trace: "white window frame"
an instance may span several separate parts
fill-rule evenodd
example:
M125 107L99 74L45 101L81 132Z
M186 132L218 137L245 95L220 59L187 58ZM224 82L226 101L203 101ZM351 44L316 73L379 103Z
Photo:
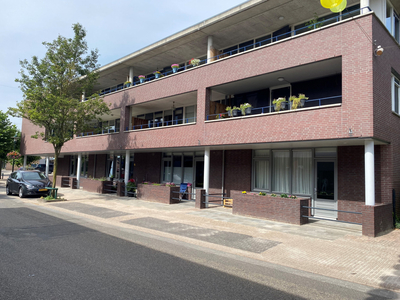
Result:
M400 115L400 79L394 74L392 74L391 82L391 86L392 104L392 111ZM396 89L397 91L397 100L396 97ZM396 102L397 104L397 111L396 108Z

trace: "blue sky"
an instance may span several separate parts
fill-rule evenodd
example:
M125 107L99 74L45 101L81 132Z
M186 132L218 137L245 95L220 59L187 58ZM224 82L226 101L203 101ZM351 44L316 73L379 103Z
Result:
M207 0L166 0L144 1L132 0L110 1L44 0L29 1L22 0L3 3L0 21L0 110L6 112L8 107L13 107L17 102L22 100L22 94L15 79L19 77L20 66L19 61L25 59L29 60L35 55L42 59L46 50L42 42L51 42L59 35L69 37L73 36L72 24L79 23L83 25L87 31L87 41L90 49L98 49L100 54L99 61L100 65L104 65L195 24L245 2L244 0L221 0L217 1ZM21 129L22 120L10 117L11 121Z

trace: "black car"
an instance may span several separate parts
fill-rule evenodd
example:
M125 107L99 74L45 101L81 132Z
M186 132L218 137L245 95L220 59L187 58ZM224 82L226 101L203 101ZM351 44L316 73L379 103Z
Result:
M38 170L42 172L45 172L46 168L46 164L37 164L37 167L36 165L35 170ZM53 172L53 164L49 164L49 174Z
M42 172L36 171L24 171L18 170L18 171L11 173L7 180L6 187L6 194L9 195L14 194L18 194L20 198L30 195L46 196L49 194L49 190L46 188L52 186L52 182Z

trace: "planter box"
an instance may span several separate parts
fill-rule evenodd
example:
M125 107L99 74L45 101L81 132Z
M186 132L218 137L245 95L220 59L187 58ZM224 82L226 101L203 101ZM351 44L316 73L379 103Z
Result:
M138 184L137 191L137 199L142 200L161 203L168 204L179 203L179 200L175 200L171 198L179 198L179 193L171 193L174 191L179 191L179 186L172 187L162 186L157 186L149 184Z
M99 193L103 193L104 187L104 182L106 182L107 181L102 181L86 178L80 178L80 188L81 186L83 190L90 192Z
M269 195L264 196L244 194L240 191L231 191L231 197L234 201L233 202L232 213L239 215L248 216L287 223L299 225L308 223L308 218L302 217L302 215L308 215L308 209L301 207L304 206L308 206L310 199L308 198L300 198L294 199L288 198L272 197Z

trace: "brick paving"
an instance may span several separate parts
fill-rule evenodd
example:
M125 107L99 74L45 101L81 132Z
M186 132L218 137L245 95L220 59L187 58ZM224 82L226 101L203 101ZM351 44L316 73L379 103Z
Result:
M65 188L59 188L59 194L68 201L64 202L44 203L35 198L22 198L25 203L49 208L71 214L75 214L106 223L183 241L192 244L301 270L330 277L370 286L379 289L387 289L400 292L400 230L394 230L384 235L374 238L361 236L361 226L319 221L300 226L232 215L231 210L221 207L200 210L194 209L194 202L189 202L171 205L142 201L131 198L120 198L113 195L103 195ZM144 226L152 218L157 221L150 226ZM0 180L0 188L4 188L5 180ZM206 237L218 233L213 239Z

